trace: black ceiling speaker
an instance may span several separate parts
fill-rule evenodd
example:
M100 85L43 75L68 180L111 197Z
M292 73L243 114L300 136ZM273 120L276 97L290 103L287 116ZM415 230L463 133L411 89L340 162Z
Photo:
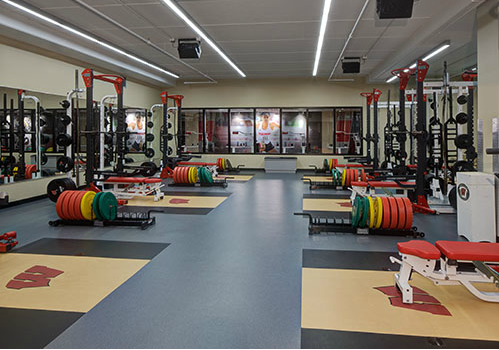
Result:
M356 74L360 73L360 63L361 61L359 57L344 57L342 61L342 66L343 72L344 74L348 73L352 73Z
M201 55L201 47L200 42L196 39L178 39L178 47L179 57L182 59L199 59Z
M379 19L394 19L411 18L412 16L414 0L377 0L377 9L376 11Z

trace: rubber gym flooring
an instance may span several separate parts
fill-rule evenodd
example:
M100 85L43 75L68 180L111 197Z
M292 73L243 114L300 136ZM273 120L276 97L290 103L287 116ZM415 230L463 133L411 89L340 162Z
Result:
M144 231L130 227L50 227L47 222L56 218L55 205L46 199L0 210L2 230L18 230L19 247L12 253L0 255L0 267L8 259L32 259L15 264L7 279L24 272L33 264L42 265L64 272L50 279L50 285L43 290L44 295L59 288L70 271L82 271L66 262L81 258L91 260L96 268L88 270L88 276L66 286L69 295L49 306L6 305L5 280L0 281L2 347L95 348L289 348L312 347L498 347L498 342L490 343L480 340L455 339L455 334L442 330L427 334L422 330L410 332L396 328L372 328L372 318L384 319L388 314L368 315L368 309L358 313L366 298L377 298L375 307L381 309L386 303L387 313L393 312L387 296L371 287L390 285L388 256L396 251L396 243L408 239L404 237L334 234L308 235L308 220L292 214L303 210L303 202L309 193L335 197L338 193L328 190L311 191L301 179L303 174L267 174L257 171L249 182L231 182L227 188L181 188L182 192L196 193L231 194L207 215L155 214L157 224ZM415 216L415 224L431 243L440 239L456 240L456 217L452 215ZM71 290L80 286L97 285L103 291L81 308L83 298ZM353 279L367 271L376 275L366 280L368 291L354 284L339 271L353 270ZM454 315L453 303L425 287L433 295ZM115 270L122 274L118 281L92 273L98 269L105 274ZM328 304L324 299L330 292L349 299ZM97 266L99 259L122 260L126 267L120 264ZM451 317L436 315L420 315L421 311L401 310L418 314L405 319L409 326L414 317ZM331 273L333 277L321 278L307 272L319 269L319 273ZM336 309L339 302L346 306L340 318ZM472 295L458 294L475 304ZM10 290L6 292L34 292L28 289ZM76 308L59 305L74 303L80 306ZM27 345L25 338L37 339ZM324 318L316 321L310 314ZM476 321L470 317L464 324ZM45 259L36 262L37 255Z

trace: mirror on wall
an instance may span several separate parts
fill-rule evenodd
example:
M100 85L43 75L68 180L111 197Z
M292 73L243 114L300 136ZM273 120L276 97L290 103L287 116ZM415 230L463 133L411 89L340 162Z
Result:
M0 160L0 184L31 180L40 177L56 176L57 172L56 164L58 156L62 155L63 149L56 144L57 136L60 132L64 132L66 128L63 124L66 111L60 107L60 102L66 97L62 96L28 91L24 91L25 98L21 102L23 106L22 118L20 114L20 90L8 87L0 87L0 143L1 147ZM40 151L41 174L37 166L37 155L38 147Z

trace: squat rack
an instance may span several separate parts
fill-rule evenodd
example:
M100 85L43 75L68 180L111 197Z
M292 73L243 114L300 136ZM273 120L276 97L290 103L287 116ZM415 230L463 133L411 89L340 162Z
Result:
M115 170L122 173L124 169L124 162L126 151L126 141L125 137L126 131L125 122L123 112L123 89L127 81L122 76L107 74L95 75L93 69L86 69L81 73L86 87L86 128L85 132L87 141L86 148L86 168L85 179L88 186L93 182L97 167L95 154L97 153L96 125L94 124L93 93L94 80L99 80L113 84L116 91L117 107L117 130L116 135L118 162L115 166Z

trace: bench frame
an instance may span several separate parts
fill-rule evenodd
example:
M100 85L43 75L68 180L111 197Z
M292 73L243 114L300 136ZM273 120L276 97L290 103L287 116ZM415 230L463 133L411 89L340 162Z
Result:
M462 285L468 289L473 295L482 300L489 302L499 302L499 293L485 292L479 290L471 283L495 283L499 288L499 281L497 278L497 272L490 268L486 262L478 261L462 261L452 260L445 257L440 257L440 270L435 270L437 259L424 259L417 256L400 253L402 260L390 256L390 261L401 265L399 273L395 274L395 281L396 285L402 293L402 297L403 303L409 304L413 304L413 289L409 283L413 271L427 278L436 285ZM474 272L467 272L457 271L458 263L467 263L474 263L476 268Z
M154 195L154 201L156 202L164 198L164 195L160 188L165 185L161 183L151 183L139 182L135 183L125 182L114 182L99 181L103 186L103 191L110 192L114 194L117 199L132 199L135 197L144 197ZM113 185L112 189L106 189L106 185Z

